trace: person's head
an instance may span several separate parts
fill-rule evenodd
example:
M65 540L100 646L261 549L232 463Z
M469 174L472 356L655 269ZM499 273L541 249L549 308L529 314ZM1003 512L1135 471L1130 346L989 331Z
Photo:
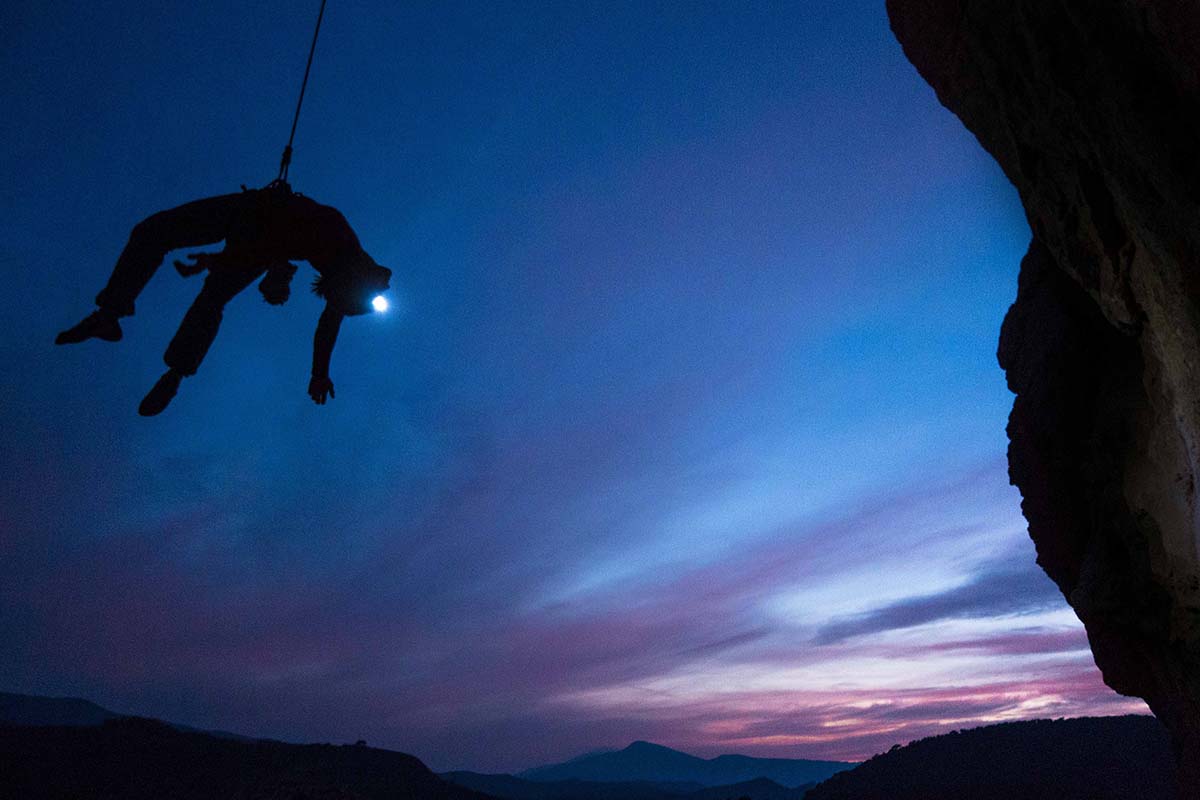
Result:
M313 286L313 291L341 313L348 316L365 314L373 311L372 302L375 297L387 290L390 284L391 271L368 259L336 271L332 271L318 277Z

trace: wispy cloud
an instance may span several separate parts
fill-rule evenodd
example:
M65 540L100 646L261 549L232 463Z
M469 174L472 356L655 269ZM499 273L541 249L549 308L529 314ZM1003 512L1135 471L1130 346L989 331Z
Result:
M818 629L811 642L816 645L828 645L853 637L922 625L941 620L999 617L1032 613L1062 606L1064 600L1054 584L1025 555L1023 560L1010 559L986 564L966 582L946 591L909 598L860 614L838 619Z

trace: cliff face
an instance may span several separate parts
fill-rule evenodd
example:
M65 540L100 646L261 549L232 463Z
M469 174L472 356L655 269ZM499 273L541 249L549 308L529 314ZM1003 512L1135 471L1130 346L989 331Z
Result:
M1200 574L1196 482L1200 450L1200 4L1187 0L887 0L892 27L912 63L1004 169L1019 191L1035 236L1021 267L1018 296L1001 331L999 357L1016 398L1009 424L1011 480L1019 487L1039 561L1085 623L1097 663L1107 683L1121 693L1143 697L1171 731L1186 795L1200 797Z

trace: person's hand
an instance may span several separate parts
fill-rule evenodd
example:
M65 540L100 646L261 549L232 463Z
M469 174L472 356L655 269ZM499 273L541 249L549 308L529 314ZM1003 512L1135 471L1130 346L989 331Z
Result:
M174 266L178 273L183 277L190 277L211 268L216 262L218 254L214 253L198 252L196 253L189 253L186 257L193 263L188 263L178 260L174 260Z
M308 389L308 394L316 404L322 405L326 403L326 394L331 399L335 398L334 387L333 383L330 378L313 376L310 381Z

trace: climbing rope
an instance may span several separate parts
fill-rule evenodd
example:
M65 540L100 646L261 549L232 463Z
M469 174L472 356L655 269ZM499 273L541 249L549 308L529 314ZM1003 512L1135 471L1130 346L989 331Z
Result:
M293 150L293 144L299 118L319 33L327 0L322 0L316 23L297 104L292 124L288 142L283 151L281 158L279 174L276 181L286 183Z

